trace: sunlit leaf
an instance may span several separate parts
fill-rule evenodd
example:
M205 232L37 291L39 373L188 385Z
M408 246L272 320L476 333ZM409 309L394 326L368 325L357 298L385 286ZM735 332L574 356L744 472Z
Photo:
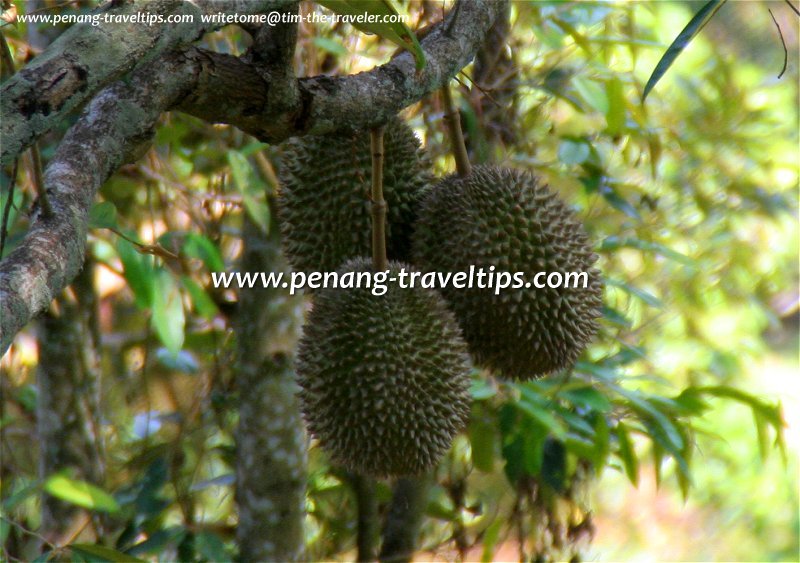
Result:
M181 281L182 285L188 292L195 310L201 316L209 320L213 319L219 312L217 305L211 298L204 288L192 279L187 276L182 276Z
M607 251L622 248L635 248L644 251L656 253L664 257L688 266L695 266L694 260L660 243L642 240L634 237L623 238L616 235L612 235L604 239L600 246L600 250Z
M52 496L74 505L93 510L112 513L119 511L119 506L116 500L109 494L98 487L84 481L73 479L63 474L56 474L46 480L43 487L46 492Z
M153 256L139 253L129 241L119 238L116 245L116 249L123 266L123 273L128 284L133 292L137 306L143 309L149 308L152 304L153 294L153 283L154 277Z
M661 300L643 289L636 287L626 282L609 278L606 278L607 285L615 286L636 297L651 306L657 308L661 308L663 304L662 304Z
M590 79L577 76L572 79L573 85L584 100L594 109L602 114L607 115L610 109L609 101L604 88L598 83Z
M558 159L565 164L571 165L580 164L586 161L590 155L590 148L587 142L578 141L567 139L561 141L558 150Z
M610 136L618 135L623 129L625 125L626 115L626 107L622 82L619 78L613 77L606 82L606 95L608 102L608 108L606 112L607 132Z
M345 56L348 52L346 48L338 42L326 37L316 36L313 40L314 45L336 56Z
M151 319L153 327L164 345L172 354L176 355L182 347L184 339L185 315L180 290L175 280L168 270L158 269L155 273L152 298L152 315Z
M649 93L663 76L683 50L685 49L694 37L699 33L722 6L726 0L710 0L696 13L672 43L657 64L644 89L642 97L643 102Z
M406 24L400 21L392 23L358 21L352 18L361 16L366 13L374 15L381 19L388 16L397 16L398 12L389 0L315 0L321 5L336 13L351 18L346 21L363 32L370 33L380 36L411 52L415 59L418 71L424 68L426 62L424 53L415 35Z
M207 268L211 271L219 272L225 269L224 261L217 246L206 237L198 233L190 232L185 235L182 251L188 256L199 259L203 261Z
M249 216L261 229L264 233L268 233L271 217L270 210L266 202L267 185L254 172L246 157L239 152L231 150L227 152L227 158L235 186L242 195L244 207Z

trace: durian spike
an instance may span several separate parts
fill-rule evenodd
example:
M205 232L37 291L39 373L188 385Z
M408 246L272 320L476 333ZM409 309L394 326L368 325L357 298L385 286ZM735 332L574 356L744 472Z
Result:
M384 126L374 127L370 132L371 150L372 157L371 196L372 226L372 251L373 267L375 271L382 271L387 269L386 228L387 204L384 198L383 193Z
M448 130L453 152L456 162L456 168L459 176L464 177L468 176L471 171L471 166L465 144L460 122L459 112L455 108L448 83L441 88L441 92L444 108L444 115Z

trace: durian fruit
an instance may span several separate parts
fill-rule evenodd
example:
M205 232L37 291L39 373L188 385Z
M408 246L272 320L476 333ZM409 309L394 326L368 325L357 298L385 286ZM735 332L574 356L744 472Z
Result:
M524 272L526 285L518 289L504 289L497 295L494 289L458 289L451 286L440 289L458 320L475 363L493 369L508 377L527 379L569 367L594 336L598 327L602 290L600 272L592 266L598 257L591 250L583 227L568 207L552 192L529 173L491 166L475 166L467 177L449 176L430 189L422 200L414 241L414 263L425 271L450 272L469 271L470 266L481 267L488 273L490 265L498 272ZM587 288L536 288L533 284L537 272L587 272Z
M291 140L285 146L279 169L281 185L278 202L285 251L294 269L308 273L315 271L335 271L346 259L370 255L371 217L370 213L371 163L370 131L366 130L354 134L301 137ZM383 193L388 206L386 221L386 235L387 253L390 259L409 260L415 210L421 193L432 182L427 160L413 131L397 117L386 123L384 134Z
M302 412L310 432L335 461L356 472L377 477L418 474L434 466L449 447L453 438L465 425L469 410L469 357L455 320L436 291L421 288L407 289L389 283L385 295L375 295L366 287L347 289L322 289L317 293L299 345L297 369ZM371 271L371 261L359 257L344 264L338 273ZM411 267L398 262L389 262L390 275L396 276L401 266L411 272Z

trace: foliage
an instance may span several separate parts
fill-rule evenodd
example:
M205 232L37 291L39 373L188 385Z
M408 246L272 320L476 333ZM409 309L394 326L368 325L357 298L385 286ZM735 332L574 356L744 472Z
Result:
M512 2L510 45L519 73L462 93L461 113L473 159L535 170L580 212L596 245L607 288L601 335L571 372L528 383L505 382L474 372L471 424L436 471L423 529L422 549L446 555L456 552L490 560L508 544L524 559L570 556L585 545L593 526L586 492L607 469L618 471L634 487L648 471L665 487L708 500L721 493L702 465L727 462L722 439L727 436L726 408L752 415L751 436L737 434L736 448L786 454L782 405L744 374L765 351L764 330L780 323L770 303L787 288L797 288L797 64L780 82L774 79L779 48L769 17L728 3L665 74L656 68L666 48L694 14L682 3L566 2ZM176 113L165 116L152 149L136 163L123 168L107 183L93 212L90 250L102 315L97 320L103 411L101 435L108 456L104 484L91 485L61 474L40 481L29 443L35 432L35 353L30 332L18 337L14 351L3 360L3 469L1 538L26 558L35 559L41 541L34 534L42 491L92 511L96 518L69 539L70 560L228 560L235 554L233 486L236 397L233 340L229 328L235 292L212 287L209 273L237 268L241 214L248 213L265 231L275 218L267 197L275 182L273 164L280 148L264 146L230 127L216 127ZM351 559L357 533L355 500L347 477L312 446L309 461L307 545L313 559ZM392 48L377 38L350 33L346 25L302 27L296 60L307 72L356 72L386 58ZM432 97L403 113L424 137L438 173L453 169L438 102ZM504 80L516 81L516 102L493 113L512 125L515 143L496 142L475 98L489 98ZM9 246L24 232L31 200L30 180L23 180L14 198ZM238 54L246 47L243 31L228 29L205 38L209 45ZM26 28L4 31L20 66L26 55ZM405 8L420 27L440 14L411 2ZM745 556L755 559L789 553L755 542ZM383 508L390 501L389 483L380 482L375 495ZM783 525L762 514L762 529ZM55 135L42 149L46 160L55 147ZM643 105L641 101L654 83L649 77L662 80ZM717 21L748 30L740 37ZM709 444L698 466L697 444ZM66 554L66 544L57 544L51 556ZM797 534L777 540L797 543Z

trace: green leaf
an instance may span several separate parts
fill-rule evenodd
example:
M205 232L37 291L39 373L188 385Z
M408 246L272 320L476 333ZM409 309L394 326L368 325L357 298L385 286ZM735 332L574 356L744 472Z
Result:
M586 142L567 139L563 139L560 144L558 150L558 157L561 162L568 165L581 164L589 158L590 154L590 147Z
M89 228L95 229L106 228L118 228L117 219L117 211L113 203L106 201L104 202L99 202L92 206L89 216Z
M548 401L532 390L522 386L522 396L516 406L533 419L537 421L559 438L565 437L567 430L563 421L555 417L551 412L553 407L547 403Z
M341 56L347 55L348 51L344 46L329 38L325 37L314 37L313 41L314 45L334 55Z
M594 109L602 114L607 115L610 109L609 100L603 87L595 81L589 79L576 76L572 80L574 87L585 101Z
M613 286L617 287L634 296L651 306L657 308L661 308L662 304L661 300L646 291L619 280L617 280L610 278L606 278L607 285Z
M266 234L269 230L270 218L270 211L266 201L267 185L254 172L246 157L239 152L230 149L227 153L227 159L231 169L231 174L236 188L242 195L244 207L249 216Z
M626 117L626 108L622 82L619 78L614 77L606 82L606 95L608 102L608 108L606 112L607 132L612 137L621 133L625 125Z
M182 250L187 256L202 260L209 270L219 272L225 269L224 261L217 246L206 237L198 233L188 232L184 240Z
M482 412L475 412L471 418L468 431L472 455L472 461L475 467L479 470L488 473L492 471L494 466L494 456L495 428Z
M184 337L185 319L181 293L176 282L170 272L164 269L158 269L155 273L152 298L152 325L164 345L173 355L177 355L183 345Z
M603 317L605 320L611 323L624 328L630 328L632 325L632 321L627 318L622 312L608 306L604 305L602 309Z
M599 248L601 251L615 250L621 248L635 248L647 252L652 252L687 266L694 266L696 262L687 256L671 249L665 245L655 242L642 240L634 237L622 238L615 235L612 235L603 240Z
M405 23L399 21L394 23L370 22L360 22L349 20L347 22L363 32L370 33L380 36L411 52L415 59L417 71L423 69L426 63L425 55L414 33L409 29ZM319 4L338 14L352 18L361 16L365 13L376 16L378 20L388 16L395 16L399 14L389 0L316 0Z
M206 531L198 533L195 537L195 545L198 553L202 555L209 561L215 562L230 561L231 557L226 551L224 542L215 534Z
M648 400L640 396L638 392L625 390L624 388L618 387L619 393L625 397L630 402L632 407L640 416L646 425L651 420L653 424L650 426L654 438L662 440L665 448L671 453L680 452L684 447L684 441L679 431L669 418Z
M49 494L64 501L84 508L111 513L119 511L119 506L115 499L109 494L98 487L83 481L73 479L63 474L57 474L48 478L44 485L44 490Z
M613 207L631 218L641 221L641 216L638 210L630 203L626 200L611 186L604 182L603 182L599 190L604 199Z
M470 390L470 394L473 400L481 401L492 397L497 394L497 389L482 378L472 379Z
M561 393L561 396L566 399L574 405L579 407L592 409L599 413L605 413L610 411L612 406L607 397L601 393L596 388L589 386L577 388L568 390Z
M70 550L88 558L91 561L112 562L113 563L117 562L126 563L130 562L137 563L144 563L143 560L121 552L109 547L93 544L78 543L69 545Z
M181 279L182 284L189 294L196 312L206 319L211 320L218 314L218 307L208 294L205 289L192 279L184 275Z
M481 557L481 563L489 563L494 561L494 549L497 544L500 534L500 532L505 523L503 519L497 518L486 529L482 537L483 551Z
M547 429L537 423L533 423L526 427L520 439L522 450L521 455L522 467L527 475L535 476L541 473L543 463L545 443L547 439Z
M638 459L632 446L627 428L622 422L618 422L615 432L618 439L618 454L623 463L625 472L631 483L635 486L638 484L639 470Z
M2 506L3 512L7 514L15 509L20 504L27 499L36 494L37 494L39 489L38 484L29 484L24 486L19 490L10 495L10 496L2 501Z
M710 0L700 9L674 40L657 64L644 89L642 97L642 101L644 102L649 93L663 76L683 50L685 49L694 37L699 33L722 6L726 0Z
M129 241L119 238L116 249L122 263L124 276L134 295L136 305L140 308L145 309L150 307L152 303L154 270L152 256L139 253Z
M599 476L605 468L609 450L610 450L609 444L611 440L611 433L608 427L608 422L604 416L599 416L595 418L594 425L595 436L594 445L595 455L593 460L595 473Z

